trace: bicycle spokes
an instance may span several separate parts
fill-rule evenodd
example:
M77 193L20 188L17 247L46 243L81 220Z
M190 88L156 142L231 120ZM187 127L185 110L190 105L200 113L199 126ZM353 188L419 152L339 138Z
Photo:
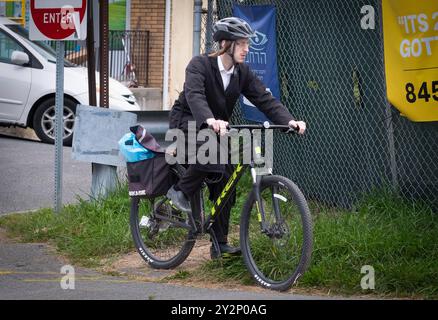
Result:
M138 238L137 240L141 248L140 252L145 259L150 263L161 263L158 267L165 266L173 264L173 259L178 256L185 254L190 246L186 243L191 239L190 232L190 227L187 222L188 218L187 214L174 210L169 204L166 198L164 197L151 204L145 200L140 202L138 206L137 212L133 211L133 217L137 222L137 226L135 234Z
M248 215L248 220L247 233L246 237L242 237L247 252L250 257L246 257L246 262L253 271L259 278L255 278L261 284L268 287L278 285L280 289L285 288L293 282L301 269L301 261L304 244L304 225L301 217L302 209L295 199L293 192L288 185L274 181L271 183L265 183L260 186L260 202L254 202ZM261 224L259 220L259 209L256 203L261 207L264 214ZM279 178L271 177L269 179L274 180Z

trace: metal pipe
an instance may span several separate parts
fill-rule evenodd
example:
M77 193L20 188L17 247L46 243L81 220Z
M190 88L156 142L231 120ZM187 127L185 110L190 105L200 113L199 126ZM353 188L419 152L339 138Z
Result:
M398 172L396 156L393 120L392 118L391 105L386 97L385 113L386 131L388 142L389 164L391 175L391 184L393 191L397 190L399 185L397 172ZM380 15L380 34L384 35L383 34L383 17L384 16ZM378 2L378 12L382 13L382 5ZM383 45L383 41L380 41L381 53L384 50ZM384 92L387 92L386 88L387 84L385 80L383 83L384 88ZM384 79L387 79L385 72L385 68L383 68ZM381 57L383 65L385 64L383 54Z
M96 81L95 50L94 35L93 14L94 16L93 9L93 1L88 2L87 21L87 59L88 79L89 101L89 105L93 106L97 106L96 95Z
M99 107L109 108L109 81L108 77L109 57L109 45L108 41L109 29L109 11L108 2L101 0L99 3L99 7L100 15L99 13L100 21L99 27L100 33L100 62L100 98Z
M170 34L171 4L171 0L166 0L165 17L165 27L164 50L164 62L163 79L162 110L168 110L169 108L168 104L169 88L169 67L170 45Z
M146 46L146 56L147 54L146 63L146 68L145 72L146 80L146 86L150 85L149 84L149 73L150 49L150 31L147 31Z
M109 19L108 21L109 13L108 2L104 0L99 0L99 32L100 52L99 54L100 58L99 62L100 66L100 97L99 106L105 108L109 108L109 51L108 53L109 47ZM92 177L91 194L94 199L107 196L109 192L115 189L117 185L117 166L106 165L97 163L92 163Z
M200 53L200 46L201 26L202 5L202 0L194 0L194 21L193 42L193 56L199 55Z
M56 41L56 84L55 107L55 194L54 198L55 208L54 207L56 213L60 213L62 208L62 177L63 169L62 171L63 153L63 139L64 125L63 118L64 96L64 61L65 45L64 41Z
M125 18L126 24L125 29L127 30L131 30L131 0L126 0L126 20Z
M213 0L208 0L207 22L206 31L206 46L205 50L207 54L208 53L211 51L213 42L212 41L212 37L213 17Z

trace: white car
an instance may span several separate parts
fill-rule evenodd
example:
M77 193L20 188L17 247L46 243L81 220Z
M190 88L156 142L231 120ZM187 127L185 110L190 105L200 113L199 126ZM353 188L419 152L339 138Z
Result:
M56 54L52 48L42 41L29 41L27 30L20 25L8 19L0 17L0 126L10 126L31 127L43 142L54 143L55 115L56 69ZM73 64L65 60L64 77L64 144L71 146L76 106L78 104L88 105L88 78L87 69ZM141 111L132 92L126 87L117 81L110 78L109 83L109 108L124 111ZM99 95L97 91L97 101L99 101ZM97 73L96 80L100 79Z

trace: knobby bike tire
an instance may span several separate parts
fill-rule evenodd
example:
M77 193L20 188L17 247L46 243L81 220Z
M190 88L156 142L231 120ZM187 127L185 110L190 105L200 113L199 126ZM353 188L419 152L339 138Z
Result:
M152 267L158 269L169 269L174 268L184 262L192 250L196 240L191 230L180 226L175 223L154 218L153 211L157 212L159 207L160 214L180 223L187 223L188 219L187 214L175 211L164 201L165 197L154 199L147 199L139 197L131 197L130 224L131 231L136 248L141 257ZM174 173L178 176L182 175L181 168L176 167ZM143 217L148 217L149 221L148 223L142 221Z
M311 259L313 236L311 217L307 202L298 187L290 180L281 176L263 176L261 183L260 192L262 196L262 202L266 215L266 219L270 231L266 234L261 232L254 192L253 191L244 206L241 217L240 234L240 242L244 261L253 278L258 285L270 289L280 291L288 290L308 268ZM275 216L276 211L282 214ZM274 203L278 204L276 209Z
M160 223L158 223L156 233L153 237L149 237L149 231L146 227L142 227L140 224L142 213L138 211L141 206L141 201L147 200L134 196L131 200L131 204L130 227L136 249L143 259L152 267L158 269L169 269L174 268L184 262L190 253L195 243L195 237L193 237L190 230L175 226L167 226L166 230L161 231Z

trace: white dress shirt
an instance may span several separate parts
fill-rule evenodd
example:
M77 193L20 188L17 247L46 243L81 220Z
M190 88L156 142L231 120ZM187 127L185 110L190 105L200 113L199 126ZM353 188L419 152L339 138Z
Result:
M227 71L224 67L221 59L220 56L217 57L218 61L218 65L222 79L223 84L224 88L224 92L226 90L230 82L231 76L233 74L234 70L234 65L228 70Z

